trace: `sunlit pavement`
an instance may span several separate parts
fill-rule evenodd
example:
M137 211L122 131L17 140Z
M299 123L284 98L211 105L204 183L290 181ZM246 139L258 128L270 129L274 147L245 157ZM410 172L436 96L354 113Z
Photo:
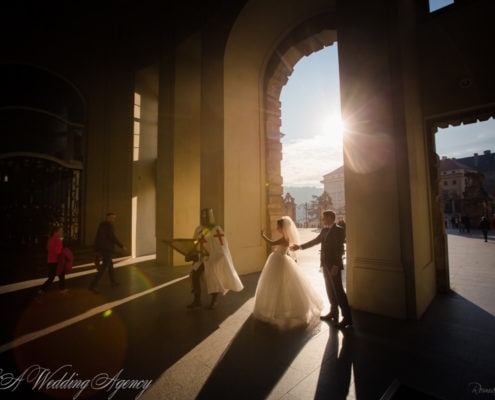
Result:
M479 230L472 230L469 234L465 233L459 233L454 230L449 230L448 241L449 250L450 282L451 289L468 300L482 308L493 316L495 316L495 233L492 229L488 242L484 242L482 234Z
M217 331L162 374L150 391L145 394L145 399L164 398L178 399L185 398L308 399L372 399L389 398L432 399L436 398L451 399L480 398L479 388L489 389L495 386L493 342L490 332L495 326L493 315L493 303L495 268L487 269L493 259L494 242L484 243L476 237L449 235L452 282L458 292L449 296L439 296L421 321L398 321L363 313L355 312L356 325L353 331L344 334L324 322L291 337L266 328L249 318L253 303L252 298L221 325ZM324 282L319 269L319 247L297 253L299 263L324 297ZM481 264L486 265L480 277L472 273L469 280L463 280L461 276ZM313 238L318 232L307 229L301 230L302 242ZM476 292L480 307L472 303L474 295L471 291ZM278 347L282 340L286 354ZM474 290L478 278L478 289L483 286L482 290ZM459 258L457 251L464 253Z
M236 312L223 322L214 333L161 375L153 387L144 395L143 399L165 398L170 399L219 398L232 399L244 398L249 399L314 398L317 390L320 370L324 356L330 356L327 347L330 334L335 338L334 351L335 358L338 351L338 341L342 341L343 335L327 324L318 321L303 331L282 333L250 318L255 298L251 298ZM297 252L298 263L318 289L328 308L322 275L319 266L319 245L314 248ZM317 230L301 229L301 239L304 243L318 234ZM344 386L350 387L348 381Z
M249 301L209 338L194 349L162 375L147 394L146 398L257 398L282 399L341 398L378 399L388 391L392 399L395 386L396 394L413 398L468 398L477 387L458 379L462 367L457 358L459 352L462 357L474 350L473 358L477 359L485 345L493 349L493 345L483 333L484 324L479 320L488 319L488 326L493 326L493 320L476 306L455 295L444 299L432 307L431 315L425 316L426 324L394 321L368 315L356 316L357 324L354 332L343 334L323 322L293 342L298 354L284 358L283 372L274 373L273 368L266 370L265 366L278 350L265 346L264 340L272 340L275 344L281 335L266 329L260 339L262 329L249 319L254 300ZM482 258L490 255L490 249L482 241L470 242L477 237L450 235L452 282L461 295L467 294L477 275L472 276L468 282L456 279L462 273L483 262ZM324 297L323 281L319 267L319 247L298 252L298 262ZM237 337L246 335L246 329L250 332L252 340L258 343L247 349L236 345ZM454 317L462 317L462 311L469 322L464 328L457 320L444 321L445 316L435 317L448 309ZM475 372L470 376L487 379L482 369L489 370L492 360L489 356L485 365L470 366ZM480 344L465 342L465 337L473 328L482 338ZM271 386L268 390L258 383L262 374L269 374ZM306 229L301 231L302 241L309 240L319 232ZM468 246L472 252L457 259L456 250L464 251L462 246ZM495 270L491 269L491 290L484 293L493 296ZM494 313L488 296L483 303L485 310ZM360 381L356 387L354 371L357 371ZM439 335L430 334L429 329L438 329ZM449 330L450 326L457 330L459 337ZM490 385L491 378L479 384ZM466 357L468 365L474 360L470 357ZM489 279L484 279L484 285L488 287ZM458 343L466 347L459 350ZM437 344L440 355L435 354Z
M68 281L69 294L64 296L54 291L41 298L35 296L36 286L23 284L23 290L0 291L5 310L0 345L0 374L11 372L15 375L36 364L52 370L68 364L82 376L90 377L100 373L117 374L144 386L145 381L151 385L143 394L137 389L83 391L80 398L103 399L129 399L135 398L152 399L378 399L382 398L441 399L492 399L495 386L494 296L495 290L495 242L492 236L487 244L474 232L470 235L460 235L453 232L449 236L451 283L454 293L437 297L420 321L400 321L353 310L355 328L344 334L325 322L318 321L307 329L282 333L250 318L258 273L242 276L245 289L238 293L228 293L214 310L188 310L184 307L191 299L188 278L189 267L166 268L155 265L153 261L126 265L116 270L121 286L113 289L103 278L99 296L86 291L91 274L74 277ZM319 246L298 252L298 263L321 294L325 296L323 280L319 267ZM14 389L0 388L3 398L74 398L74 392L53 389L49 396L25 383ZM304 228L301 232L303 242L312 238L319 232Z

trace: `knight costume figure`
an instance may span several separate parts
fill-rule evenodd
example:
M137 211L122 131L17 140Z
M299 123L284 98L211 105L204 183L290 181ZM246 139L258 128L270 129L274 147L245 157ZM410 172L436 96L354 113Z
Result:
M201 307L201 277L203 273L205 280L207 291L211 296L210 304L208 308L213 309L217 304L218 294L225 294L230 290L238 292L243 289L243 285L234 267L227 240L221 227L216 225L212 208L206 208L201 210L200 219L200 224L196 229L194 233L194 238L197 242L198 254L193 260L191 275L190 273L194 297L193 301L187 308L196 308ZM190 261L187 256L185 261Z

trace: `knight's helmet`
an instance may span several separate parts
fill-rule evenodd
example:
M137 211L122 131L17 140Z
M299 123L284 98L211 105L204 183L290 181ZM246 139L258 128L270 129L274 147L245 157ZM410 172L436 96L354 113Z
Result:
M205 208L201 210L201 225L204 226L213 226L215 225L215 221L214 217L213 210L212 208Z

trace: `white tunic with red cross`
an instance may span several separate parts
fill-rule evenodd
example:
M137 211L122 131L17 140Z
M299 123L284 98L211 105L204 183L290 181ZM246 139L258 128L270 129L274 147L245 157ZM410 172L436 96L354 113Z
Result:
M239 291L243 289L243 285L234 267L227 240L221 226L215 226L211 228L199 227L196 231L195 236L199 241L199 247L207 251L208 256L203 257L202 261L205 267L205 279L208 293L220 293L225 294L230 290L235 291Z

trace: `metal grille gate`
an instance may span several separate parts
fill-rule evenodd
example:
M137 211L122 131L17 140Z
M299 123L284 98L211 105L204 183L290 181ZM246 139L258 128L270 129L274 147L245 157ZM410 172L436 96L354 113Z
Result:
M56 160L40 156L12 155L5 158L0 158L0 242L11 251L44 251L50 229L53 225L62 225L64 229L64 241L66 245L81 243L81 177L82 169L63 164Z

